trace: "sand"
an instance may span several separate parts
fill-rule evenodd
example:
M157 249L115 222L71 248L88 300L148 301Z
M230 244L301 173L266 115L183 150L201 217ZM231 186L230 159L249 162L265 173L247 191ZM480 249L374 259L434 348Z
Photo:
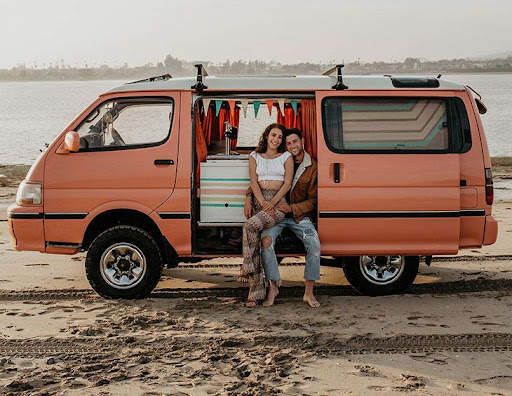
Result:
M0 388L0 394L54 395L270 395L274 394L327 395L376 395L401 393L482 395L512 394L512 217L512 202L506 182L512 173L506 165L495 167L495 181L502 182L493 211L500 224L499 240L495 245L458 253L457 257L436 257L429 268L423 262L415 283L406 294L374 298L356 295L348 285L341 269L324 259L317 294L322 307L314 311L301 302L303 267L298 259L285 259L281 271L283 286L275 307L248 309L242 304L247 290L236 283L237 260L220 258L165 270L161 281L151 298L135 301L110 301L99 298L89 287L83 267L84 255L60 256L13 250L7 228L5 209L15 196L15 176L4 176L0 194Z

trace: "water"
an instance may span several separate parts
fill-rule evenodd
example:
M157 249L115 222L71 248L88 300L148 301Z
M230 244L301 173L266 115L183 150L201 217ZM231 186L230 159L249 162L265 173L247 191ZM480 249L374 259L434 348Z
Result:
M50 142L88 105L101 93L126 81L104 81L29 82L0 83L0 131L2 138L0 148L0 164L31 164L37 157L44 144ZM445 79L470 85L481 94L489 112L482 116L491 156L512 156L512 74L493 75L489 74L479 75L446 75ZM240 136L240 145L256 144L259 133L271 122L275 122L276 108L270 118L264 102L259 110L258 119L254 119L253 107L248 108L247 120L241 115L240 131L247 127L254 131L254 136Z

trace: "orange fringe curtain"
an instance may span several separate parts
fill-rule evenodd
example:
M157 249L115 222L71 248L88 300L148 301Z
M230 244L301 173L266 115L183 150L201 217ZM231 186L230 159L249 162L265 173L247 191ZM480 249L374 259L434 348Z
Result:
M301 99L301 106L302 110L301 114L302 126L303 127L302 131L305 143L305 149L312 157L316 159L318 150L316 136L317 138L316 121L315 99Z
M207 153L208 152L207 145L205 138L205 130L201 122L202 105L197 104L195 112L195 143L197 160L196 175L197 175L196 182L196 186L199 186L200 176L200 163L206 161Z
M284 125L288 129L292 128L296 128L302 131L302 127L301 108L300 104L298 105L297 110L297 115L290 104L285 104L284 117L278 107L277 112L277 123Z
M229 121L231 126L238 128L239 124L240 113L240 109L237 105L232 113L227 103L228 102L224 102L219 113L217 125L217 130L216 139L211 140L221 140L225 139L224 132L224 122ZM234 151L237 145L237 139L231 141L231 145L230 149Z
M208 153L208 148L212 141L224 139L224 122L229 119L231 126L239 127L240 109L237 105L232 113L226 103L224 102L218 116L216 115L214 102L212 103L206 115L201 102L196 105L195 112L195 141L197 161L197 179L199 182L200 163L205 161ZM231 140L231 150L236 150L237 140Z

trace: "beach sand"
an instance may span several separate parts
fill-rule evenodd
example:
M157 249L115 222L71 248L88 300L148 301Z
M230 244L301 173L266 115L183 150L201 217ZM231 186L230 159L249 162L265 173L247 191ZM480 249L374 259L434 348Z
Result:
M430 268L422 263L415 283L406 294L382 297L357 296L349 286L341 270L325 257L316 294L322 307L314 311L302 303L302 259L286 258L281 268L283 285L275 307L247 309L243 304L247 289L236 283L238 259L220 258L164 270L163 278L151 298L134 301L109 301L98 297L89 287L83 266L85 255L63 256L14 251L7 228L5 209L14 200L17 183L27 170L0 166L0 310L0 394L55 395L269 395L273 394L328 395L378 395L402 392L424 394L504 395L512 393L512 199L508 199L507 181L512 177L512 168L507 164L494 166L495 181L501 186L493 210L500 227L498 242L485 248L461 251L457 257L435 257Z

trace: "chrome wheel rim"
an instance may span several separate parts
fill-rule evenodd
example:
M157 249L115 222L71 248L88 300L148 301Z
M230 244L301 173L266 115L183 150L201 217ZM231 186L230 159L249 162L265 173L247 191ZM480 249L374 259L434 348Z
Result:
M101 258L100 265L100 271L103 278L109 285L117 289L128 289L133 287L140 283L144 276L146 271L146 259L143 253L137 246L127 243L117 243L106 249Z
M393 283L400 277L404 270L405 258L404 256L360 256L360 268L363 275L369 282L379 285L385 285Z

